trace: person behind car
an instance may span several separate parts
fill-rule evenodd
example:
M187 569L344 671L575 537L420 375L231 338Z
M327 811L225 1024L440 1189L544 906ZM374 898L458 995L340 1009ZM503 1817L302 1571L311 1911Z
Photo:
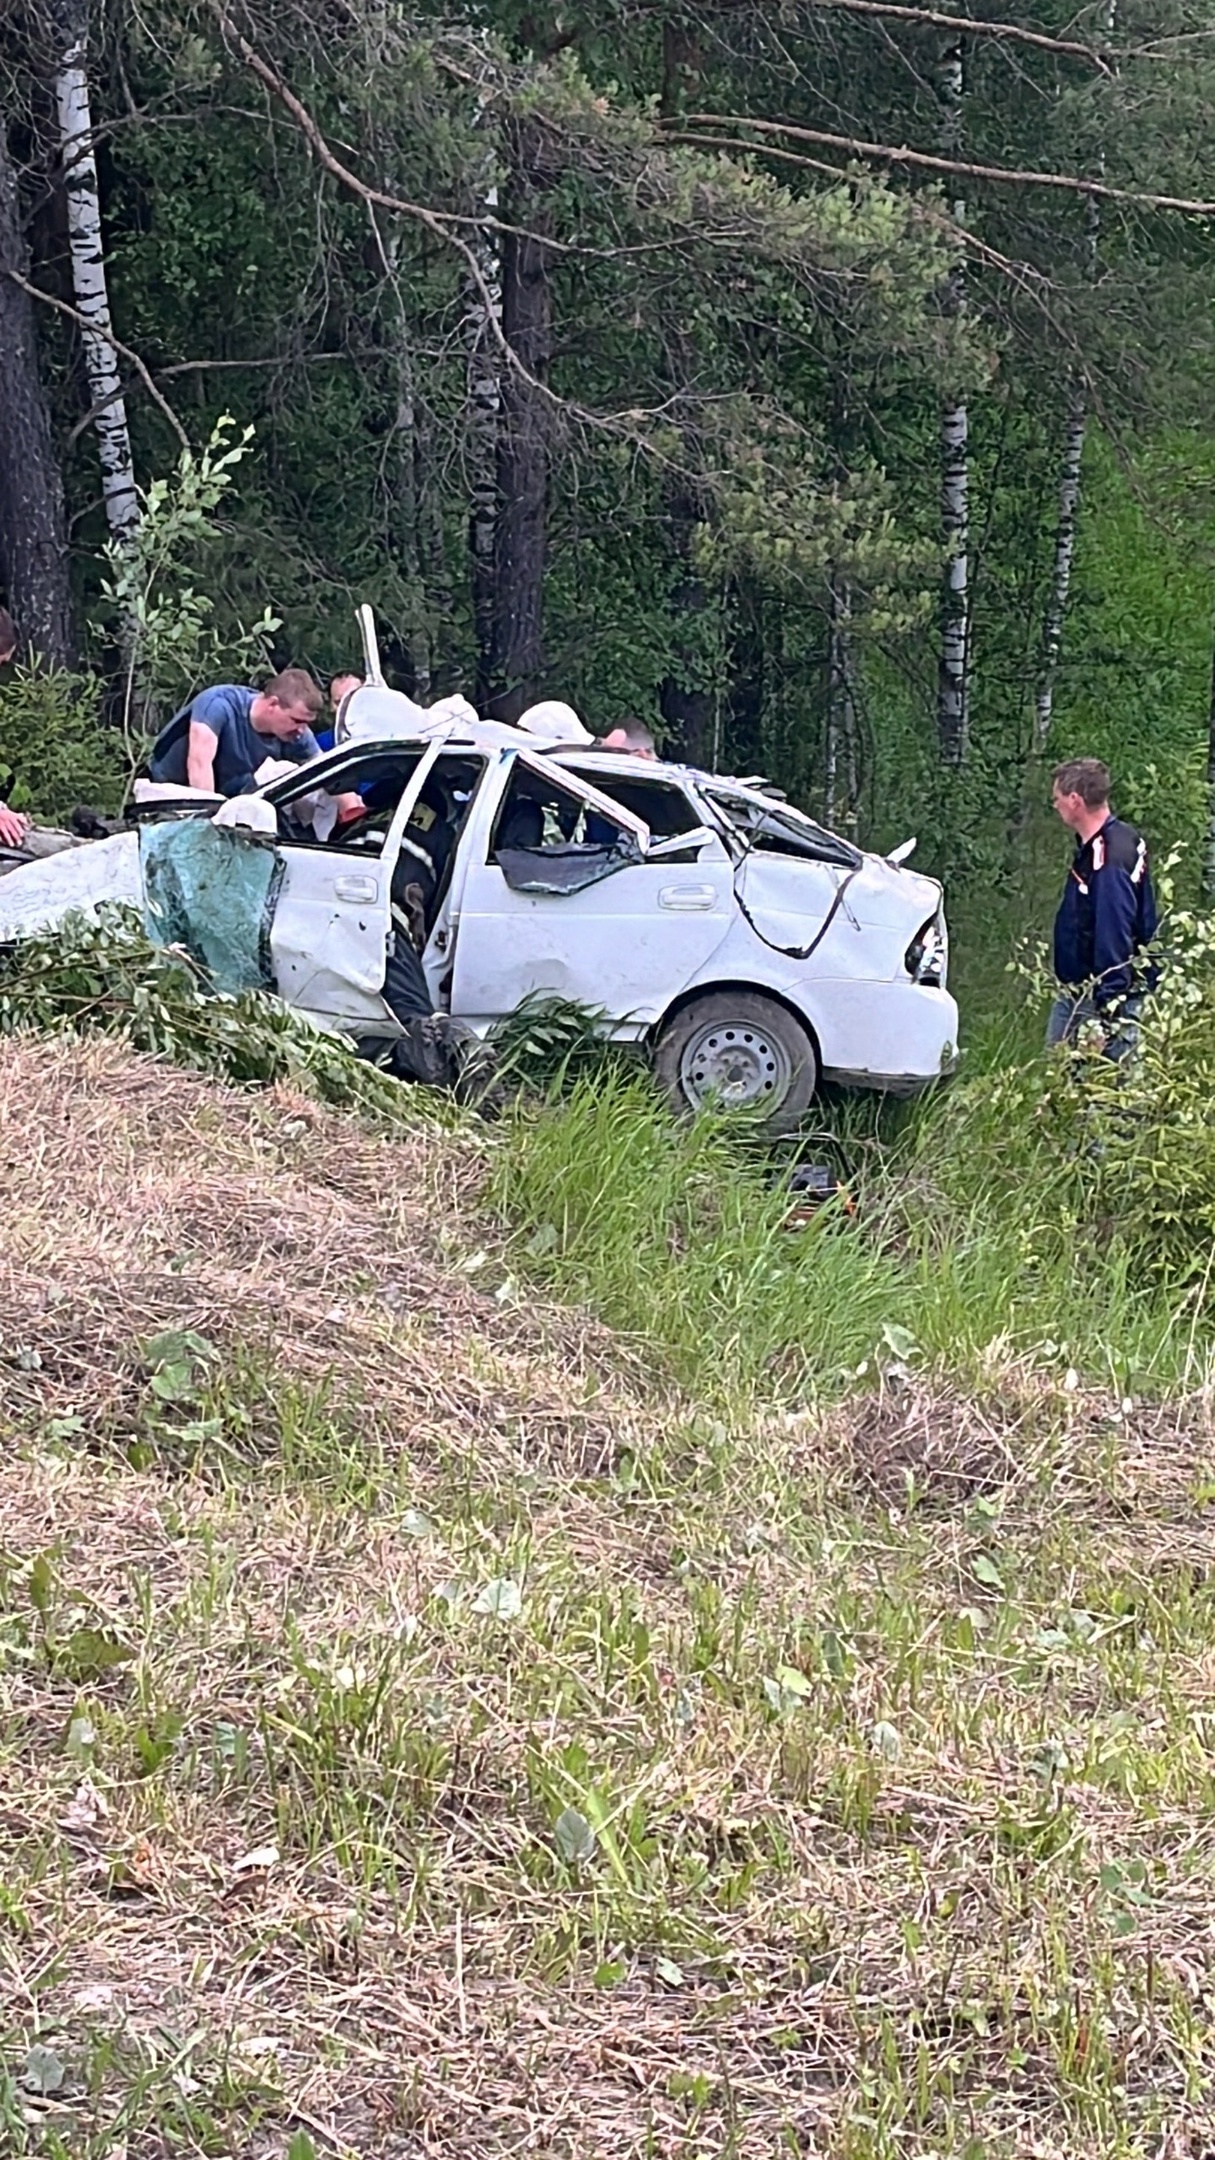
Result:
M343 673L332 678L328 687L328 699L333 711L333 721L320 728L314 729L315 738L322 752L333 749L336 739L336 721L342 702L348 694L364 686L364 679L352 673Z
M229 797L254 792L259 770L269 757L300 765L321 754L311 724L323 704L318 687L306 670L291 668L274 675L261 691L232 685L216 685L200 692L164 726L153 747L148 770L154 783L185 786Z
M1050 1010L1047 1047L1073 1041L1088 1023L1095 1022L1103 1033L1102 1054L1117 1063L1134 1049L1145 995L1154 986L1157 970L1146 957L1159 925L1146 843L1136 828L1115 816L1110 807L1111 778L1107 767L1095 758L1077 758L1056 767L1052 799L1057 814L1076 837L1076 847L1054 926L1054 967L1061 991Z
M629 718L616 726L599 739L598 747L606 751L626 752L635 756L649 760L657 759L655 739L650 729L638 719Z

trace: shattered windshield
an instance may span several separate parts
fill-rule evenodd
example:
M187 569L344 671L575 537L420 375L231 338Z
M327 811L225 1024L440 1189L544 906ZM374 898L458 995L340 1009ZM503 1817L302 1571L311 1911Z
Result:
M862 860L861 852L786 802L737 788L703 787L704 796L732 830L747 842L750 849L854 867Z

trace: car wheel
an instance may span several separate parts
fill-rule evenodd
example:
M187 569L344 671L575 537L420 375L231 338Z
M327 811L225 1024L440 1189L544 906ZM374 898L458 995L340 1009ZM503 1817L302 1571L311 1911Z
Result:
M711 1101L722 1107L760 1113L765 1125L786 1127L795 1123L810 1105L818 1082L818 1062L812 1038L802 1024L780 1004L758 992L724 991L709 994L686 1007L663 1029L656 1046L655 1071L660 1083L677 1109L692 1112Z

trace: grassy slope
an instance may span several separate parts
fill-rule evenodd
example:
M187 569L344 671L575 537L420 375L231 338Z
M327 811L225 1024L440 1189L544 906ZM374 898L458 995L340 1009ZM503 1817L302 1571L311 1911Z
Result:
M1134 1410L999 1354L970 1398L897 1374L832 1414L711 1412L654 1384L647 1350L519 1291L491 1234L474 1250L487 1141L428 1132L384 1142L284 1091L248 1099L93 1043L0 1045L0 1157L11 1208L0 1295L7 1426L0 1471L0 2146L104 2160L206 2155L633 2155L1156 2154L1197 2154L1209 2138L1213 1605L1208 1404ZM15 2082L35 2041L55 2054L66 2084L41 2101ZM191 1330L175 1358L151 1339Z

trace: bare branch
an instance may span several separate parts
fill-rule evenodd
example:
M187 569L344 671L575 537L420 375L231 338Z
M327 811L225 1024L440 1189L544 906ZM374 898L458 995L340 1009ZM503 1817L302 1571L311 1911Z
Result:
M188 451L191 447L188 436L173 410L157 386L145 363L138 353L120 341L111 330L107 333L112 346L134 369L150 397L166 418L183 448ZM93 327L75 307L39 287L11 268L5 268L0 272L33 298L61 313L85 330ZM101 401L100 410L112 400Z
M901 146L895 146L803 127L789 122L763 120L735 114L692 113L680 117L679 132L664 130L664 139L689 145L709 142L694 131L697 127L750 130L757 134L782 136L831 148L853 157L912 167L936 173L986 180L999 184L1042 187L1144 208L1153 208L1199 216L1215 216L1215 202L1130 189L1073 175L993 166L939 156ZM736 140L732 147L765 153L765 143Z
M891 4L889 0L809 0L813 7L845 11L939 30L964 32L967 37L1018 43L1059 55L1082 59L1106 74L1113 72L1108 58L1097 48L1079 41L1057 37L1004 21L976 21L932 8Z

